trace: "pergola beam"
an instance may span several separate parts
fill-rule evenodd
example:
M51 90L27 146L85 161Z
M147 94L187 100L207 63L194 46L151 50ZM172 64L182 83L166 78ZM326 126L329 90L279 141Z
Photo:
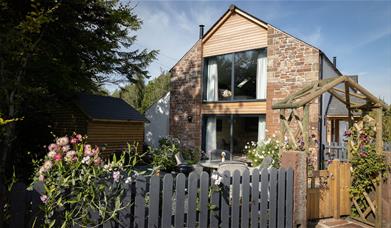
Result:
M349 85L355 88L361 92L361 93L365 95L367 99L371 101L372 103L381 105L381 107L385 110L389 107L382 101L373 95L367 90L363 87L348 77L345 76L343 76L347 78Z
M365 95L357 94L359 93L349 92L349 95L352 96L362 99L366 99L366 96ZM344 93L345 93L345 91L341 89L337 88L335 88L333 89L339 92Z

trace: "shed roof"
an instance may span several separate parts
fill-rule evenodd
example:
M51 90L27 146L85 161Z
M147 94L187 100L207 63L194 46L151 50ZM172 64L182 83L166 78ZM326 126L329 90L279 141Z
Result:
M93 120L122 121L146 121L145 117L122 99L108 96L104 96L87 94L79 94L75 100L76 105L80 108L81 111L91 119Z

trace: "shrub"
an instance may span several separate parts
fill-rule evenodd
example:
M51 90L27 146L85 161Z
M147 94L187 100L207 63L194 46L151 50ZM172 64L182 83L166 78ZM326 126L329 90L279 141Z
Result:
M279 167L280 159L280 149L284 146L278 141L273 138L269 139L268 139L262 143L258 144L255 142L248 142L245 147L245 149L247 153L247 158L251 160L252 164L252 166L258 166L261 164L265 157L269 156L273 159L272 164L272 166L277 168Z
M156 169L169 172L175 170L176 166L176 161L175 156L179 151L179 140L175 138L167 137L166 138L162 138L159 142L159 147L155 148L149 148L150 154L151 152L153 156L153 160L152 163L155 169Z
M374 119L367 114L363 119L353 125L349 130L345 132L345 136L349 137L348 141L352 156L351 160L352 168L352 184L350 190L351 197L355 199L360 209L364 209L369 206L364 196L364 193L369 193L375 190L375 186L380 182L386 180L389 172L390 168L386 161L384 154L377 153L376 148L376 124ZM352 206L352 211L353 215L358 215L357 209Z
M114 154L113 160L105 163L100 156L98 147L94 147L86 143L86 137L83 137L79 134L74 134L71 138L65 137L57 138L56 141L48 146L48 152L37 171L33 183L42 182L44 186L44 194L40 197L43 203L44 221L46 227L60 226L65 227L77 225L84 227L93 225L97 226L111 220L116 219L118 212L127 206L122 203L122 198L132 178L137 174L130 163L125 163L125 154L124 152L118 160ZM94 220L92 214L98 215Z

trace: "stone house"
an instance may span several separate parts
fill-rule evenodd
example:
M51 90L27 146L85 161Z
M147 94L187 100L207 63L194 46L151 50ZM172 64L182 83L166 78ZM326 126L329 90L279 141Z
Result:
M193 46L171 69L170 127L169 131L170 135L177 137L188 147L198 148L208 152L221 150L228 151L233 157L242 155L246 142L253 141L261 141L268 137L279 134L279 111L271 110L272 103L286 97L307 83L321 79L342 75L334 63L319 49L279 29L274 26L251 15L232 5L212 27L204 34L202 24L200 28L200 38ZM330 98L328 94L310 104L310 120L311 134L321 142L325 142L326 133L324 117ZM321 151L315 150L313 155L318 158Z

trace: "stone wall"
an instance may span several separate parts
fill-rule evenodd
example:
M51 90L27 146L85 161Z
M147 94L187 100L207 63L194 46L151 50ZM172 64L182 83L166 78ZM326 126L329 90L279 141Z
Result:
M294 198L293 219L294 227L307 227L307 171L305 167L307 166L307 158L306 154L301 151L290 151L282 153L281 158L281 164L280 164L282 168L292 168L294 173Z
M185 146L191 148L200 148L201 142L201 89L202 67L202 48L201 41L198 41L182 58L171 70L171 87L170 110L170 135L179 138L184 145ZM192 121L188 121L190 117Z
M267 49L268 65L267 104L266 125L268 137L274 134L278 136L280 132L279 110L271 110L272 103L285 98L294 92L313 81L319 80L319 71L320 51L317 49L269 25L268 32L268 45ZM319 141L318 131L319 111L319 100L317 99L310 104L310 126L311 131L309 135L315 135ZM316 165L317 148L312 149L314 157L313 161ZM302 109L299 109L299 113L302 114ZM292 128L297 128L297 126L292 126Z

